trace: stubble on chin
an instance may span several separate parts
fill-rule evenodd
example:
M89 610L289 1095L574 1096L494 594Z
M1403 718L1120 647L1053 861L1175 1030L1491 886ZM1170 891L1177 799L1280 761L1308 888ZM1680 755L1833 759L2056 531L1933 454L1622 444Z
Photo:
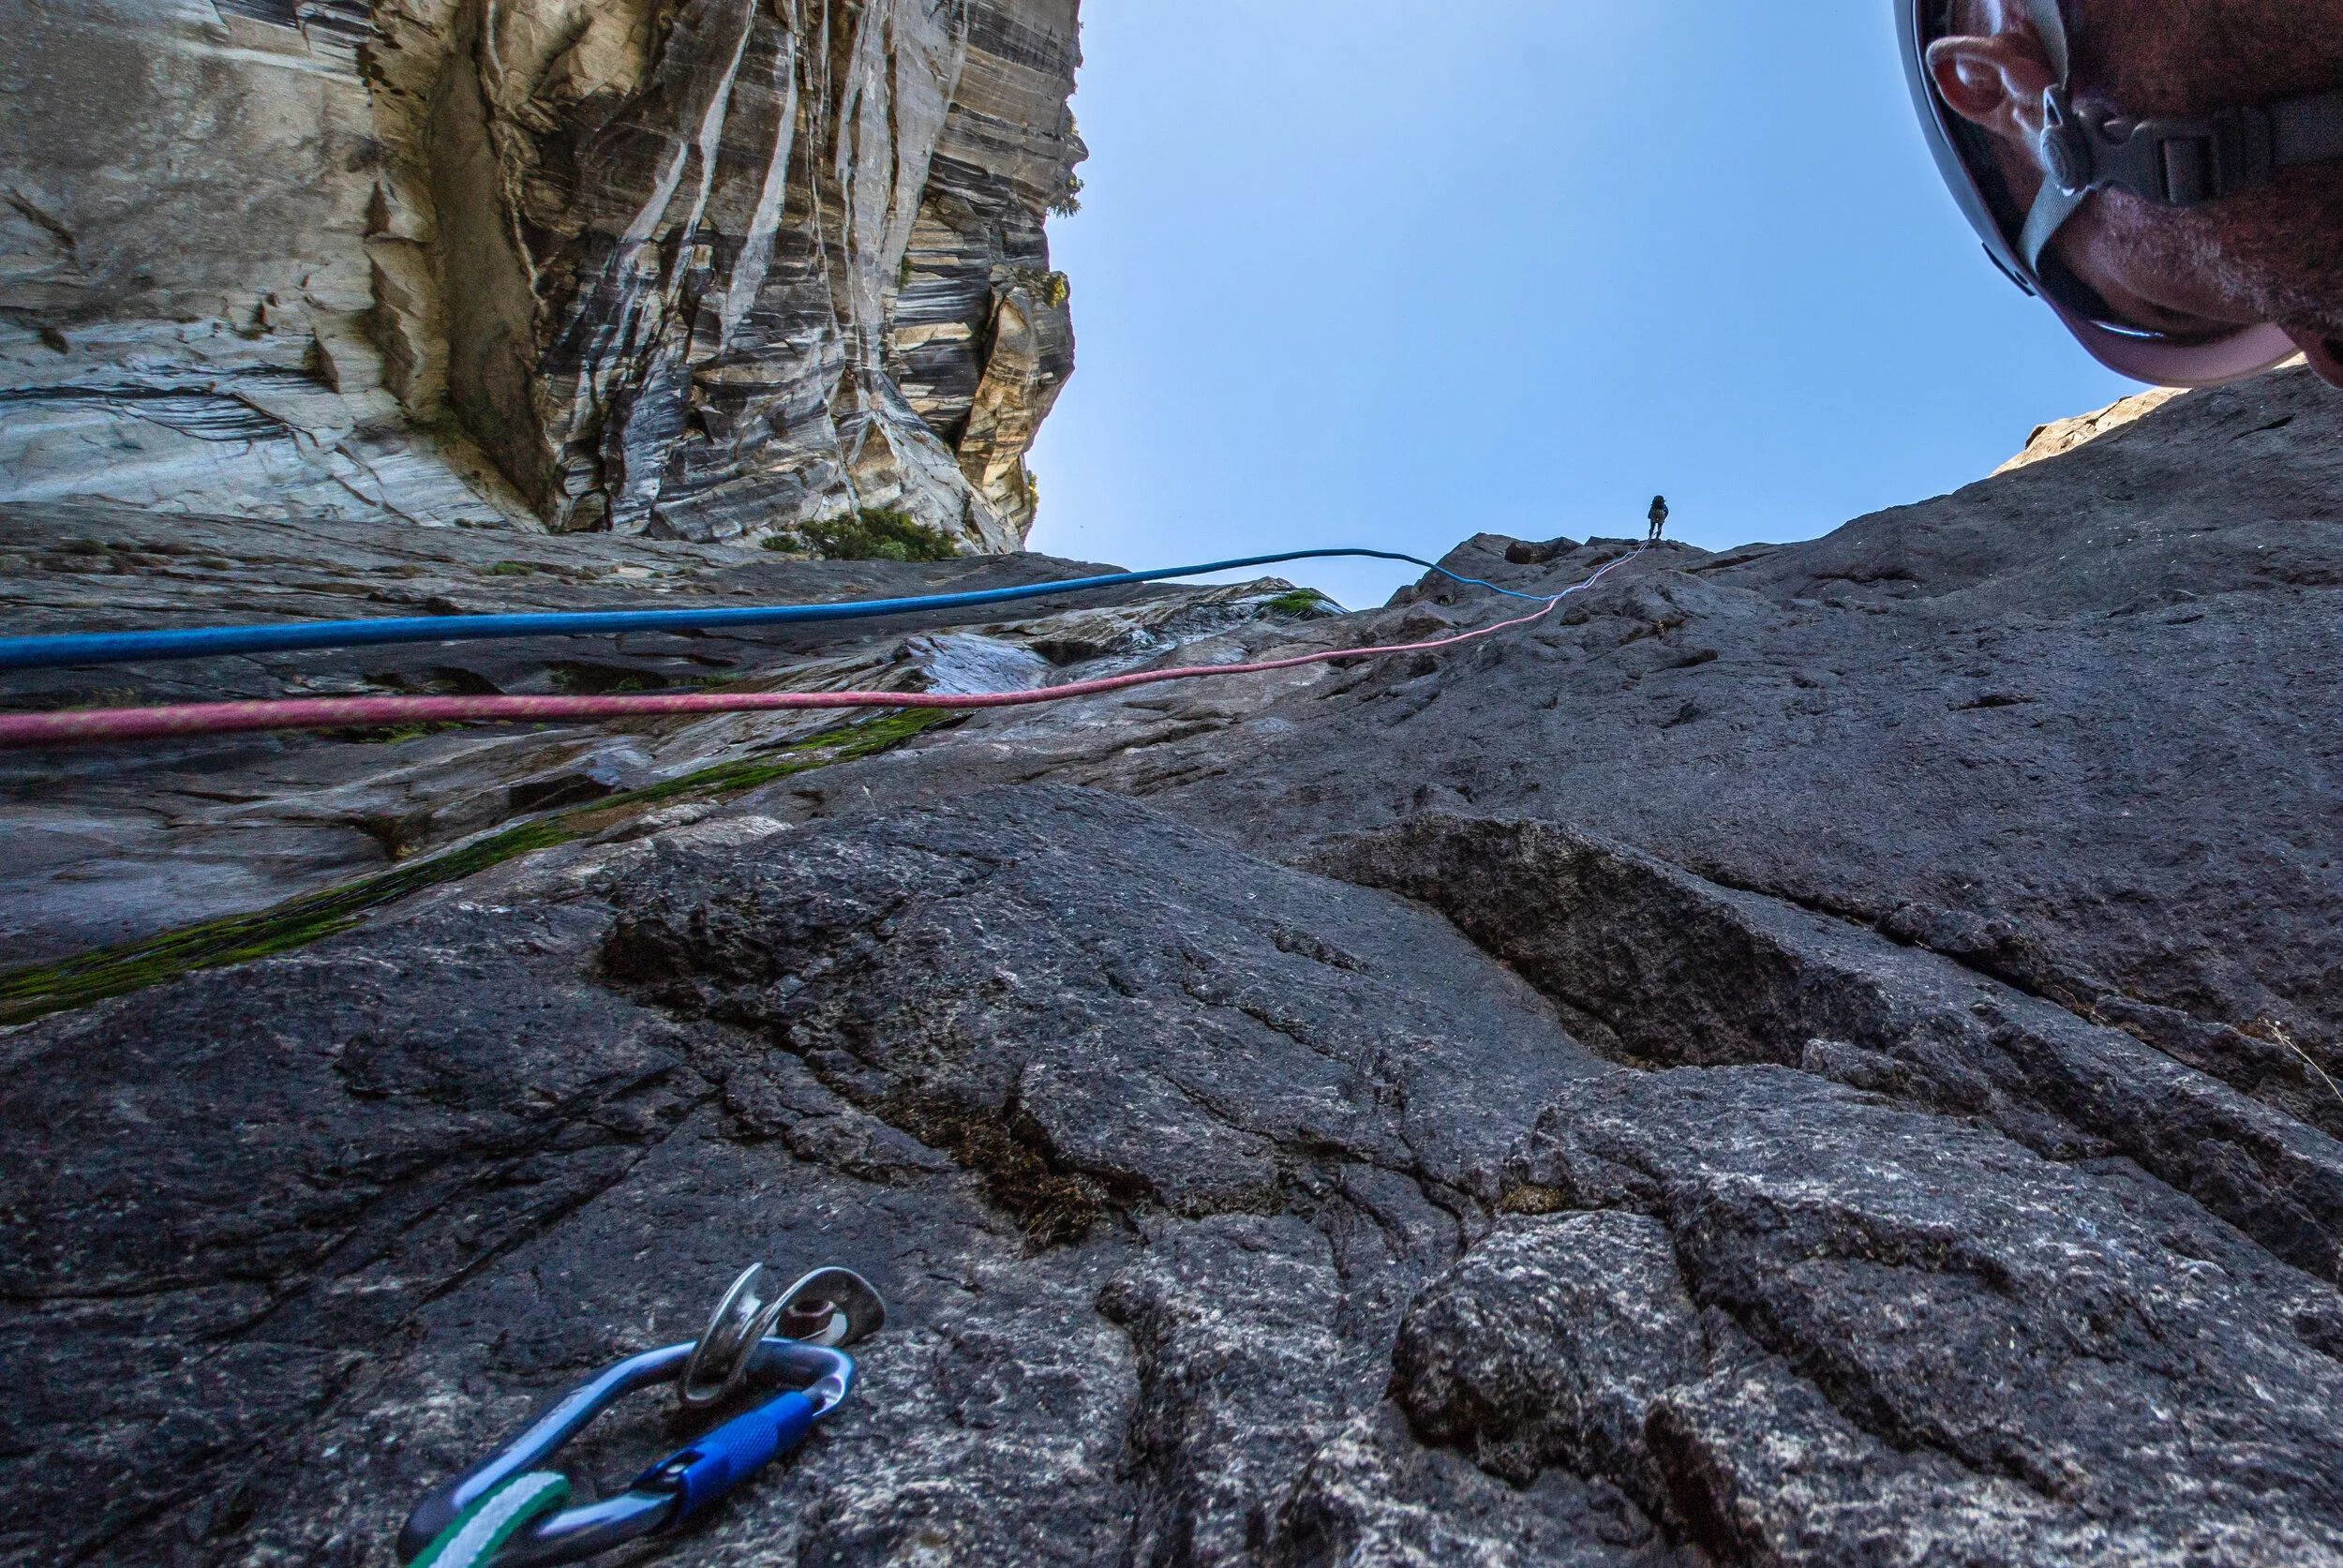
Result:
M2179 214L2184 238L2210 276L2249 306L2256 317L2291 331L2331 338L2343 337L2343 174L2325 173L2317 189L2277 187L2250 193L2202 211Z
M2343 202L2330 214L2319 202L2287 202L2279 191L2259 191L2209 207L2181 211L2155 206L2115 192L2102 193L2077 246L2060 242L2070 262L2116 300L2111 282L2183 315L2212 322L2266 322L2324 337L2343 337Z

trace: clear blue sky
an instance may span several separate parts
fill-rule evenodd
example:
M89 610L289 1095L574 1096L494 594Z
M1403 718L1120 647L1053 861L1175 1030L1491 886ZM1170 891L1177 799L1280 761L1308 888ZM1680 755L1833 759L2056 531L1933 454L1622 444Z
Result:
M1043 500L1032 548L1140 567L1340 543L1438 554L1478 530L1534 538L1637 531L1652 492L1670 496L1673 534L1706 546L1813 537L1868 511L1948 491L1991 471L2040 423L2103 405L2133 389L2095 365L1987 262L1939 184L1912 117L1885 0L1777 6L1566 0L1090 0L1076 111L1091 151L1082 213L1052 223L1054 261L1071 276L1080 364L1033 457ZM1294 574L1353 605L1380 602L1411 570L1322 562Z

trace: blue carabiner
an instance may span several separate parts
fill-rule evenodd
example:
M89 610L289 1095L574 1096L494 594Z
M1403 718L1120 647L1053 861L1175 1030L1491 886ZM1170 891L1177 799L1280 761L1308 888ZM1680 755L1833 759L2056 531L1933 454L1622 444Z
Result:
M772 1459L792 1449L846 1398L855 1377L854 1360L840 1351L784 1338L764 1337L748 1356L745 1381L769 1388L790 1382L798 1386L726 1422L643 1471L624 1492L594 1503L566 1509L522 1531L491 1559L491 1568L529 1568L573 1561L672 1528L745 1481ZM613 1403L640 1388L678 1380L697 1348L696 1341L649 1351L618 1363L560 1398L488 1458L428 1496L406 1521L395 1547L399 1562L410 1562L467 1509L511 1478L541 1466Z

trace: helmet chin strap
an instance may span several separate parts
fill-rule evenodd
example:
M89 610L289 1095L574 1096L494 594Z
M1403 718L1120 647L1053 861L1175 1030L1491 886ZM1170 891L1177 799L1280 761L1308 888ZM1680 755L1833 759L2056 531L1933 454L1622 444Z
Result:
M2107 109L2077 107L2073 99L2071 49L2059 0L2028 0L2028 10L2056 80L2046 94L2039 153L2047 176L2024 224L2018 253L2038 277L2051 244L2092 195L2100 189L2118 188L2153 204L2178 208L2201 205L2269 182L2281 167L2343 158L2343 91L2291 99L2265 107L2233 108L2197 119L2127 119Z
M2068 82L2071 72L2070 45L2059 0L2028 0L2029 14L2042 43L2056 80L2062 86Z
M2019 254L2037 277L2041 276L2043 256L2059 232L2087 201L2088 190L2069 191L2055 177L2046 177L2030 212L2020 240ZM2052 91L2062 94L2070 88L2071 56L2069 40L2058 0L2028 0L2029 12L2049 61L2056 85Z

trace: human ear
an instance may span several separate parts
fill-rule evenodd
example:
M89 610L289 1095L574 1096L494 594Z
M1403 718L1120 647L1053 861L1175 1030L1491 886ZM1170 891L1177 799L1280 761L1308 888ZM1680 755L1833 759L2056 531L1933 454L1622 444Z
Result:
M1987 36L1956 36L1937 39L1928 47L1927 65L1940 94L1954 112L1999 138L2031 145L2043 130L2043 97L2057 81L2037 37L2029 29L2005 31Z
M2304 352L2311 368L2329 385L2343 388L2343 341L2311 333L2287 329L2287 334Z

